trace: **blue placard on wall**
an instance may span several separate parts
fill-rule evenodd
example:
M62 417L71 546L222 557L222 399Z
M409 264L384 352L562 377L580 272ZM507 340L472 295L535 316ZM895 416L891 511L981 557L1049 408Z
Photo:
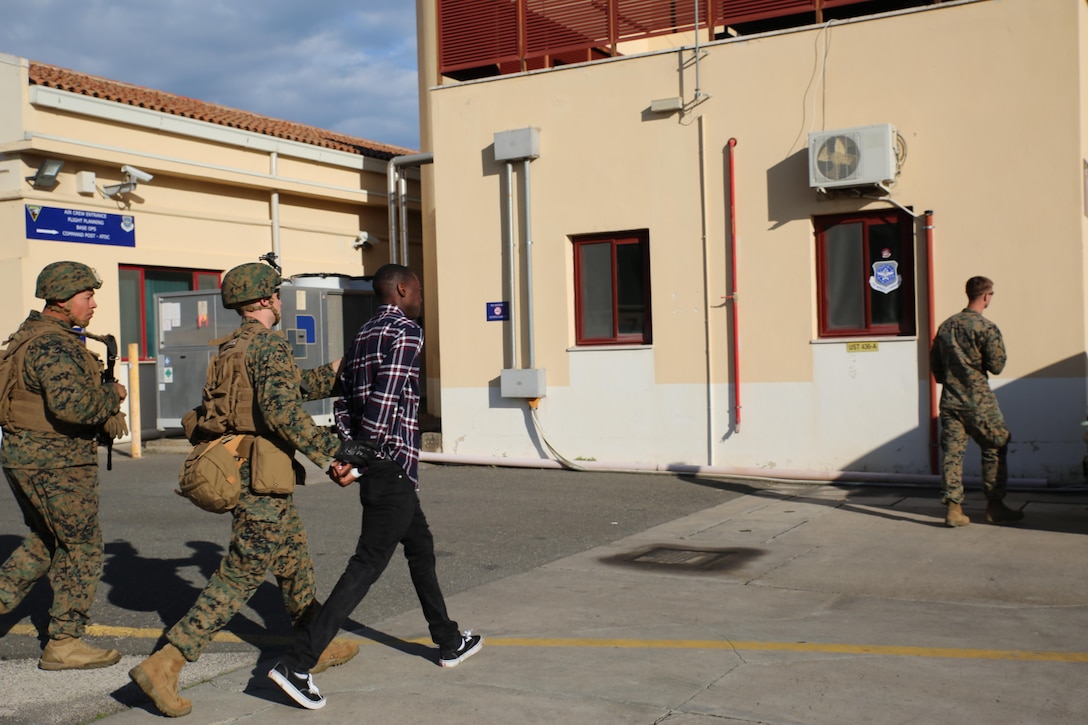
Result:
M133 215L114 214L103 212L25 204L26 235L29 239L135 247L135 224Z
M487 303L486 317L487 321L503 321L509 319L508 309L506 300L498 302L491 302Z

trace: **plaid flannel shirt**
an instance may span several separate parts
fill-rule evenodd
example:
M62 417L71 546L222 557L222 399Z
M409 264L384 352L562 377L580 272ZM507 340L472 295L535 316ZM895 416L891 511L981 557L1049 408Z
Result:
M420 355L423 343L423 329L394 305L381 305L376 314L361 327L341 364L339 374L344 394L334 405L335 423L342 438L354 440L368 440L381 450L382 456L399 464L418 488L418 469L420 438L418 423Z

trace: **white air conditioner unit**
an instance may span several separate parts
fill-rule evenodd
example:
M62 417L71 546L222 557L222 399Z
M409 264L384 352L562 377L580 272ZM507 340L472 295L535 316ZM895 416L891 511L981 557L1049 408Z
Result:
M877 124L866 126L845 128L809 134L809 186L815 188L837 188L880 184L894 181L896 176L896 129L890 124Z

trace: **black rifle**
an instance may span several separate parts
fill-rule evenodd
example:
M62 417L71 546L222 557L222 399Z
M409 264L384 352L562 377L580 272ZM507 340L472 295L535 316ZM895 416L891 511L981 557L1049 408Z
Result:
M115 368L118 356L118 346L115 336L111 334L101 336L94 336L94 338L104 343L106 347L106 361L101 377L102 384L106 385L117 382ZM113 437L101 428L97 434L97 442L107 447L107 470L112 470Z

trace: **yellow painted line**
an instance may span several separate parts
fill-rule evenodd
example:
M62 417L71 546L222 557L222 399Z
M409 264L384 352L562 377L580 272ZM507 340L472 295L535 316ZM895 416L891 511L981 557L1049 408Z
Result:
M547 639L487 638L487 644L501 646L621 648L666 649L686 649L793 652L943 658L1065 662L1088 662L1088 652L1033 651L1027 650L997 650L896 646L798 642L764 642L717 640L638 640L616 639Z
M555 647L611 649L654 649L756 651L935 658L1082 663L1088 662L1088 652L978 649L798 642L771 642L716 640L671 640L485 637L487 646L512 647ZM101 637L158 639L164 632L160 629L138 628L98 625L88 625L87 635ZM228 632L219 632L212 639L217 642L240 643L272 643L289 644L291 637L268 635L248 635L243 638ZM21 624L11 627L9 634L38 636L38 630L32 625ZM388 636L386 640L431 645L429 638L402 640ZM387 642L355 637L351 639L361 645L381 645Z

